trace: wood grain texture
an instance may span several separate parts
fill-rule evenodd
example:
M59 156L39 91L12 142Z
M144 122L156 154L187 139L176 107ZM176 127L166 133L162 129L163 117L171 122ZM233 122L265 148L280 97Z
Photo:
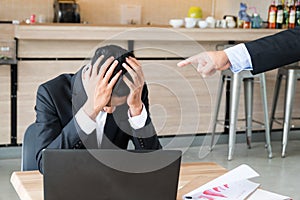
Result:
M103 40L85 40L87 41L81 40L39 40L31 39L29 40L20 40L18 44L18 56L22 58L70 58L88 58L92 57L94 53L96 48L100 46L104 46L110 44L115 44L127 49L127 41L112 41L114 42Z
M13 40L14 38L15 29L15 25L9 24L0 24L0 41L3 40L3 41L8 40Z
M10 127L11 117L10 110L11 112L10 101L10 66L8 65L0 65L0 116L1 114L0 121L0 144L6 144L10 143L10 132L11 128Z
M39 85L63 73L72 73L77 71L83 65L83 61L20 61L18 64L18 81L19 81L17 105L18 107L17 111L18 131L18 142L21 142L25 131L28 126L35 121L35 114L34 109L37 89Z
M40 25L20 25L15 28L15 37L19 39L26 40L32 39L41 40L101 40L120 41L124 40L145 41L249 41L280 32L280 29L206 29L201 29L195 28L191 29L181 28L176 29L165 26L164 28L160 27L150 26L108 26L86 25L79 24L77 25L65 25L57 24L59 25L50 24Z

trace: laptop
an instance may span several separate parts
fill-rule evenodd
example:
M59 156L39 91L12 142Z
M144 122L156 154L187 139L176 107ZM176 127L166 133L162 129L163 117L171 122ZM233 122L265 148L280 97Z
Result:
M44 167L44 200L94 200L92 199L102 200L175 200L177 195L178 182L181 160L181 151L175 150L139 151L111 150L105 150L101 149L89 150L59 149L47 149L43 151Z

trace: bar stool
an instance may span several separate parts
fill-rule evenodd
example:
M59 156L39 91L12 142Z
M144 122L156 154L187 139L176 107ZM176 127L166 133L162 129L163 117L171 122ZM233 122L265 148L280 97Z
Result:
M284 108L283 128L282 147L282 152L281 156L285 158L285 154L288 138L288 134L290 129L292 116L292 112L297 81L300 77L300 67L298 66L286 66L278 69L277 77L275 85L273 100L272 104L272 108L270 120L270 128L272 131L273 122L277 122L278 123L277 119L275 116L276 109L280 87L283 76L287 77L286 78Z
M270 138L269 119L268 115L266 87L265 74L263 73L257 75L253 75L250 71L245 70L238 73L234 73L229 70L225 70L221 72L216 103L213 119L213 127L211 141L211 150L213 147L215 134L217 123L224 120L218 120L219 111L222 97L223 90L225 79L231 81L230 94L229 113L229 145L228 160L232 160L234 150L236 135L238 111L239 106L240 90L241 85L243 80L244 84L245 102L246 128L247 144L250 149L251 147L252 124L253 104L253 83L255 78L258 78L260 82L260 87L263 106L264 114L264 123L266 143L266 147L268 151L268 157L272 159L272 154Z

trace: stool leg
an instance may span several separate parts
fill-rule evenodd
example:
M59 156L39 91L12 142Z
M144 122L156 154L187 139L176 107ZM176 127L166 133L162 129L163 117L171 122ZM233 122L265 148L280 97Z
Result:
M268 111L267 96L267 92L266 84L265 75L263 72L260 76L260 88L262 100L262 104L264 112L265 135L266 141L266 146L268 153L268 157L271 158L272 158L272 151L270 137L270 133L269 120Z
M231 92L232 92L230 100L230 114L229 125L230 123L229 132L229 147L228 160L232 160L234 149L236 137L236 128L238 112L239 103L240 93L240 88L241 80L239 73L235 73L232 77Z
M270 131L272 131L273 123L275 119L275 115L278 99L279 94L280 90L281 83L282 81L282 77L283 75L279 72L278 72L275 85L273 97L271 110L270 123Z
M220 106L222 98L223 89L224 85L224 82L226 77L225 75L221 75L221 77L219 81L219 83L217 95L216 104L213 116L213 126L211 136L211 141L210 150L212 150L214 146L214 140L215 134L218 118Z
M249 150L251 147L251 143L252 129L252 125L253 107L253 79L251 78L248 78L244 79L244 89L245 95L244 93L245 99L245 109L246 127L246 137L247 143Z
M295 70L289 70L286 82L287 86L286 91L285 110L284 119L283 133L282 146L282 157L285 157L286 145L287 147L288 134L290 129L291 117L294 99L294 95L296 87L296 83L297 79L295 75Z

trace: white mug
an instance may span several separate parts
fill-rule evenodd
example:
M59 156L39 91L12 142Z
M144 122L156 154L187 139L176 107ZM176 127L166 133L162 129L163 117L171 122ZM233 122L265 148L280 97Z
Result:
M215 20L212 16L208 16L206 19L206 21L208 25L209 28L215 28Z
M221 19L220 27L223 28L227 28L227 23L225 19L223 19L222 21Z
M192 18L186 17L185 20L185 27L188 28L194 28L195 27L198 20L196 18Z

